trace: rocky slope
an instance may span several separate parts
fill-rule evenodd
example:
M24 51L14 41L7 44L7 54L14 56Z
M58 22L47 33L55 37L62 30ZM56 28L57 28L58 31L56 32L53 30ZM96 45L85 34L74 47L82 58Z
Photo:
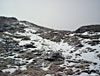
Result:
M18 19L11 17L0 17L0 76L100 76L100 29L100 25L92 25L80 27L80 28L73 32L71 31L64 31L51 29L44 27L39 26L35 24L25 21L19 21Z

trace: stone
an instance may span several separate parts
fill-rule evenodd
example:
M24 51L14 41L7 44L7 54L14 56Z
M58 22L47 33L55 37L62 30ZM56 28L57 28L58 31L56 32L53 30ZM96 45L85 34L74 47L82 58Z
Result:
M100 58L100 54L99 54L96 56Z
M55 72L60 72L58 71L62 72L64 72L62 71L66 68L64 67L60 67L59 65L55 65L54 63L52 64L51 65L49 68L50 71Z
M26 36L27 37L25 37L21 40L30 40L30 38Z
M45 60L52 61L63 61L64 59L64 57L60 54L62 53L55 52L57 53L53 53L46 57Z
M66 75L73 75L74 73L72 69L67 69L65 72Z
M13 75L17 75L22 73L23 72L19 69L17 70L13 73L11 74Z
M36 46L34 46L31 44L27 44L23 46L26 48L36 48Z
M83 45L81 43L76 46L78 47L83 47Z
M54 76L64 76L64 74L62 73L57 72Z

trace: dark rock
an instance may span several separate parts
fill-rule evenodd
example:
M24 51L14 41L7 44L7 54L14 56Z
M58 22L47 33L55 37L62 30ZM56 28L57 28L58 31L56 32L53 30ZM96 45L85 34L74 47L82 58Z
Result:
M37 60L33 60L30 64L27 65L27 69L40 69L42 67L43 59L35 59ZM34 56L34 58L35 58L35 57Z
M49 70L55 72L60 72L58 71L62 72L64 72L62 71L66 68L65 67L61 67L57 64L59 63L54 62L56 63L52 63L49 68Z
M0 74L2 71L3 70L0 70Z
M83 33L87 31L94 32L100 32L100 25L86 25L88 26L83 26L76 30L75 32L78 33Z
M4 16L0 17L0 32L2 32L10 30L12 27L12 25L14 25L18 24L18 20L16 18L12 17L2 17Z
M5 59L1 58L0 59L0 68L1 70L4 69L8 68L7 65L15 65L15 60L10 58Z
M95 70L83 70L85 71L81 71L89 74L94 73L99 73Z
M94 46L100 43L100 40L93 40L87 43L90 44L92 46Z
M46 57L45 60L52 61L63 61L64 59L64 57L60 54L62 53L55 52L57 53L53 53Z
M1 71L0 72L0 76L10 76L8 74L4 73Z
M30 40L30 38L29 37L25 37L21 40Z
M57 72L59 73L57 73L53 76L63 76L65 74L61 73Z
M100 58L100 54L99 54L96 56Z
M75 47L83 47L83 45L81 44L79 44Z
M98 71L94 70L90 70L90 73L96 73Z
M66 59L71 59L73 57L68 55L67 54Z
M86 68L86 65L80 64L78 65L76 65L75 68L79 68L83 70L84 69Z
M72 62L73 63L79 63L79 61L77 60L65 60L70 63Z
M45 76L48 72L45 71L41 69L35 69L33 70L27 70L23 71L24 74L30 76ZM24 76L24 75L23 74L23 76Z
M31 44L27 44L23 46L26 48L36 48L36 46L34 46Z
M92 62L86 60L80 59L78 60L75 59L71 60L65 60L70 63L70 62L75 63L82 63L82 64L86 63L91 64Z
M73 75L74 73L72 69L67 69L65 72L66 75Z
M14 35L15 38L25 38L25 36L19 35Z
M88 39L99 39L100 37L100 35L93 35L91 36L87 35L83 35L79 34L81 35L75 35L81 38Z
M97 65L97 63L92 63L95 65Z
M16 48L16 49L13 50L17 52L20 51L20 48Z
M76 53L75 56L78 57L76 56L81 56L81 54Z
M90 70L86 70L82 71L82 72L86 73L91 74Z
M17 75L22 73L23 72L19 69L17 70L13 73L11 74L13 75Z
M80 70L76 70L75 72L80 72Z
M1 28L0 27L0 32L1 32L5 31Z

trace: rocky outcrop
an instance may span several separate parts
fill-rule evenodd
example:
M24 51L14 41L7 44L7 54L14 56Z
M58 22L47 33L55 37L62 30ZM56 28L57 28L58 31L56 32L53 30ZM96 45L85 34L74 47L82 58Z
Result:
M83 74L81 73L86 73L86 75L92 75L99 76L100 74L100 62L100 48L100 27L99 25L95 25L85 26L81 27L74 32L61 30L56 30L47 28L40 26L37 25L27 21L19 21L15 18L11 17L0 17L0 71L0 76L5 76L6 74L10 76L54 76L62 76L71 75L71 76L75 75L75 76L79 75L81 76Z
M15 27L11 25L15 25L18 24L18 20L16 18L12 17L0 17L0 32L7 31L14 28Z
M86 25L88 26L83 26L79 28L74 32L78 33L83 33L87 31L94 32L100 32L100 25Z
M26 48L37 48L33 45L31 44L27 44L23 46Z

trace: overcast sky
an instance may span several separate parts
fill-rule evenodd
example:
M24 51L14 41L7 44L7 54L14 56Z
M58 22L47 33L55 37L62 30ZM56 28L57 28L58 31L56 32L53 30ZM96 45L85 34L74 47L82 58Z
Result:
M100 0L0 0L0 15L3 16L12 16L16 17L21 20L25 20L30 21L39 25L48 27L58 29L70 30L74 30L83 25L90 24L100 24Z

